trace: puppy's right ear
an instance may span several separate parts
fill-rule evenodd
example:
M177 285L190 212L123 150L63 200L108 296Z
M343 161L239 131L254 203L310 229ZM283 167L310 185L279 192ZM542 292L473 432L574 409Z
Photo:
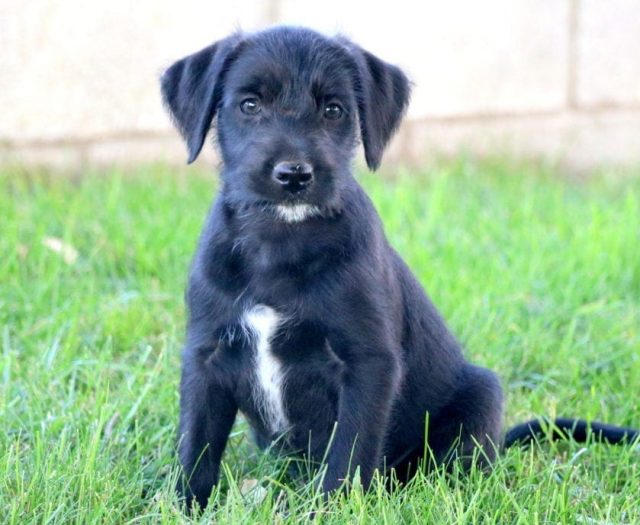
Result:
M221 99L224 77L241 39L240 35L233 35L176 62L165 71L160 80L163 100L175 124L187 144L189 154L188 163L192 163L199 155Z

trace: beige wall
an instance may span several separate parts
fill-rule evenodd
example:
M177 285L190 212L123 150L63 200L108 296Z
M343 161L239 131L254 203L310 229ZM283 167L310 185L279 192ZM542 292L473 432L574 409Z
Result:
M0 0L0 162L49 163L76 166L89 162L114 163L157 160L184 161L184 149L163 111L158 94L157 77L172 61L238 29L253 30L275 22L306 25L330 34L344 33L383 58L403 66L416 85L409 116L386 161L419 160L438 154L502 152L562 160L579 167L640 163L640 0L507 0L343 1L244 0L231 2L184 0Z

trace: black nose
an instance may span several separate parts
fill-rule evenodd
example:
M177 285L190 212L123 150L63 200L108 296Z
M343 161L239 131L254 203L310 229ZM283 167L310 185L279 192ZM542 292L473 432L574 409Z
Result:
M294 193L306 188L313 182L313 168L309 163L303 162L285 161L279 163L274 167L272 176L274 180L286 190Z

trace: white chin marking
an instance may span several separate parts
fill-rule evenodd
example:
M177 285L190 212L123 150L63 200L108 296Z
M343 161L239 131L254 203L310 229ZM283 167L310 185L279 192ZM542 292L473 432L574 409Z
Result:
M245 312L242 321L244 327L251 334L255 350L255 379L253 391L254 398L263 415L266 423L272 432L277 433L287 430L290 426L285 413L282 393L285 376L281 361L271 352L271 339L275 334L279 325L282 321L282 317L273 309L264 305L256 305Z
M277 215L284 221L289 223L302 222L308 218L319 214L320 210L315 206L307 204L297 204L293 205L276 205Z

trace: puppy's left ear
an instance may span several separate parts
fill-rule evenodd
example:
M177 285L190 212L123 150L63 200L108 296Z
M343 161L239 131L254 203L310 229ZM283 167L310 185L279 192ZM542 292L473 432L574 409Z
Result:
M222 96L222 87L224 74L228 68L232 57L241 39L240 35L232 35L176 62L165 71L160 80L163 100L175 124L187 144L189 153L188 163L192 163L200 152Z
M410 82L404 73L397 67L383 61L367 51L348 41L343 41L356 63L356 79L355 83L361 134L367 165L372 170L376 170L381 161L384 150L400 123L409 102L410 94Z

